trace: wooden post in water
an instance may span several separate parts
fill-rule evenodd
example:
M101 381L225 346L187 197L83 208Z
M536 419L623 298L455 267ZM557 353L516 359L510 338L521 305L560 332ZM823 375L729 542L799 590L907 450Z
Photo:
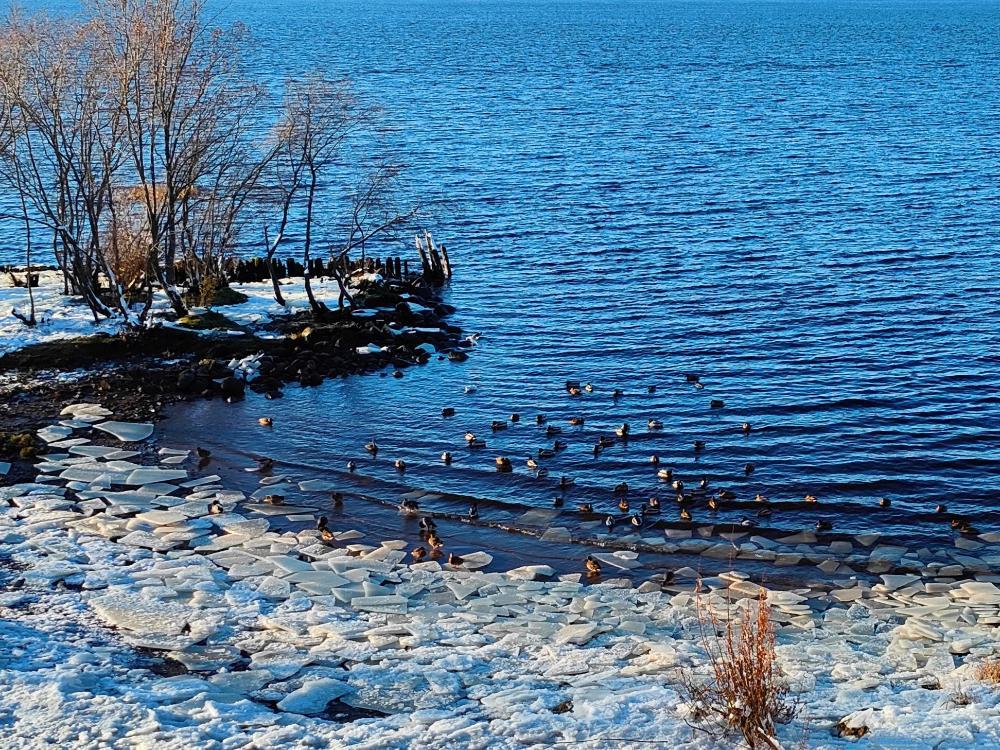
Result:
M452 277L452 269L445 245L443 243L440 247L440 251L444 262L444 269L446 278L451 279Z
M424 276L429 276L431 273L431 268L428 255L424 248L423 244L419 235L415 235L415 242L421 261Z

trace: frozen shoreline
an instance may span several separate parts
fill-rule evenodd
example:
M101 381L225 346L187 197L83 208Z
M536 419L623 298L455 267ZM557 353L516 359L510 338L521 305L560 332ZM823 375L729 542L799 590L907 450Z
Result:
M319 544L311 510L263 506L206 478L189 480L185 452L160 449L159 468L140 466L131 452L90 445L83 435L107 416L102 409L82 407L45 435L63 454L47 455L37 484L1 488L0 547L5 590L0 599L6 648L0 656L0 741L21 747L245 747L531 747L604 738L657 741L679 748L714 748L713 740L687 726L680 682L681 671L705 674L706 662L689 579L681 575L670 592L648 582L636 589L615 581L584 587L574 574L550 581L543 566L503 572L455 569L434 562L406 565L401 543L369 539L359 532L340 532L334 546ZM779 628L777 653L803 712L778 734L785 747L839 747L850 743L832 736L829 729L847 715L871 731L861 742L877 747L994 747L1000 740L997 691L974 681L972 667L997 649L1000 594L990 574L976 582L887 575L880 586L859 588L854 604L841 604L822 591L772 591L768 596ZM729 595L738 603L754 598L758 587L736 574L707 580L706 606L722 613ZM150 648L191 669L167 678L139 666ZM279 534L267 530L269 512L292 514L307 530ZM330 700L330 711L378 711L389 715L340 723L322 717ZM110 426L124 437L143 437L148 428ZM212 498L222 501L226 515L206 516ZM552 712L567 700L572 710Z

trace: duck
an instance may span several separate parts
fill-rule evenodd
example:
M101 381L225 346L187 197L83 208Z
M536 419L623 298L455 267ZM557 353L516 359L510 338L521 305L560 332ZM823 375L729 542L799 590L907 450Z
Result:
M680 507L680 516L681 520L688 522L692 521L692 516L689 510L685 507Z
M889 508L891 505L891 500L886 497L882 497L879 501L879 506L882 508Z
M560 477L558 486L561 488L566 488L574 485L575 481L572 477L565 476Z
M815 524L816 531L828 531L833 529L832 524L829 520L819 519Z
M365 444L364 449L374 457L376 457L379 449L379 447L375 441L371 439L371 441Z
M446 465L451 465L452 461L452 454L448 451L443 451L439 459Z
M530 469L534 470L539 468L540 464L533 458L529 457L526 462L526 466Z
M343 499L343 493L339 491L332 492L331 498L334 508L338 509L342 508L344 504Z
M618 509L624 513L628 512L630 507L628 501L624 496L618 502Z
M709 487L710 481L707 477L703 477L699 482L699 489L705 490Z
M591 556L588 555L585 561L585 566L587 571L588 577L592 577L600 575L602 570L600 562Z
M717 497L721 500L733 500L736 498L736 494L732 491L727 489L720 489L717 494Z
M631 516L630 523L633 527L637 528L641 528L643 525L643 519L640 514L636 514Z
M479 518L479 513L478 504L474 501L470 506L467 514L468 518L474 520Z
M546 458L551 458L555 457L556 453L556 449L543 448L537 449L537 457L541 459Z
M278 494L269 494L264 497L264 503L272 505L280 505L284 504L285 496Z
M630 430L630 426L628 423L624 423L617 428L616 427L615 433L618 437L624 439L629 437Z
M609 436L602 436L598 438L598 442L601 446L603 448L611 447L615 445L615 439Z
M422 546L418 546L410 552L411 557L418 562L422 560L426 557L427 553L426 548Z
M760 503L769 503L769 498L760 493L757 493L754 498L755 502Z
M744 467L744 471L745 475L749 476L751 474L755 471L755 466L751 463L747 463Z
M219 515L224 513L224 508L219 500L215 499L209 505L208 511L210 515Z
M442 417L446 418L451 417L455 415L456 411L453 407L446 407L442 409Z
M536 478L543 478L549 476L549 469L542 467L535 471Z
M716 409L719 408L724 408L725 404L722 400L718 399L714 399L710 401L710 408Z
M579 512L589 514L594 512L592 503L580 503L578 507Z
M357 469L357 465L355 461L349 460L347 463L347 469L350 473L354 473Z
M684 489L684 482L678 479L673 481L672 486L678 493L682 493Z
M460 566L464 564L464 559L454 553L450 553L447 560L448 564L456 567Z
M748 422L743 422L741 426L741 429L744 434L746 434L750 433L752 428L750 423Z
M508 425L506 421L496 420L491 421L491 431L495 432L508 429Z
M316 523L316 529L320 531L328 527L328 520L326 516L321 516Z
M435 549L439 549L445 545L442 539L438 537L435 531L431 531L428 535L427 541L430 546Z
M555 496L553 499L553 507L558 508L562 508L565 503L564 497L559 496Z
M555 425L547 425L546 430L546 437L552 437L562 432L561 428Z
M572 387L567 390L570 397L578 397L582 395L581 389L577 387Z
M585 424L585 418L579 416L576 416L569 418L568 423L572 426L581 426Z
M660 469L657 473L658 478L667 481L671 481L673 477L673 473L672 469L666 468L664 469Z
M536 418L536 424L539 425L545 424L547 420L547 416L544 414L537 414L535 420Z
M740 526L747 528L752 528L757 526L756 522L744 516L740 521Z
M401 459L396 459L394 462L394 468L401 473L405 472L407 467L405 461Z
M652 454L649 458L649 462L654 466L656 466L660 463L660 459L658 455L656 454Z
M971 535L980 533L967 521L962 521L956 529L960 532L958 533Z
M467 443L471 443L477 440L477 436L472 432L465 432L464 438Z
M432 518L427 516L424 516L419 519L418 525L422 532L428 532L432 531L436 529L436 522Z
M463 391L465 394L473 394L477 392L477 386L469 384L464 386Z
M693 444L694 451L697 452L704 450L705 446L705 442L702 440L695 440Z
M487 444L485 440L476 438L468 442L468 448L474 450L485 448Z
M596 459L603 450L603 445L600 443L598 443L593 446L593 455Z
M757 517L769 517L772 515L772 511L769 507L764 507L757 511Z
M496 457L495 461L496 467L498 472L504 473L508 473L512 471L512 465L510 459L506 457Z
M419 503L415 500L409 499L405 499L400 502L399 508L400 512L409 515L417 514L420 508Z
M257 459L258 467L258 471L261 473L270 473L273 469L275 464L274 460L270 458L265 457Z
M693 373L686 373L685 376L686 381L690 383L696 383L700 381L700 375Z
M947 513L947 508L946 506L942 504L938 504L935 508L935 512L940 514L941 513Z
M261 426L268 427L273 427L273 419L270 417L259 417L258 422Z
M614 516L608 515L604 520L604 524L608 531L612 531L614 529L616 522Z
M656 419L649 419L647 423L648 429L653 430L658 430L663 429L663 421Z
M629 490L629 486L627 482L622 482L614 487L613 493L615 496L626 495Z
M647 387L647 393L652 394L656 393L657 389L657 385L650 385L648 386Z
M564 450L568 447L568 443L565 441L556 439L553 443L552 451L557 452Z
M510 423L519 423L520 419L520 414L518 413L512 413L509 418Z
M648 506L651 512L659 512L661 508L661 503L658 497L654 496L649 499Z
M204 460L210 458L212 454L210 450L200 447L196 447L196 453L199 458Z
M811 494L807 494L804 498L804 502L810 504L818 504L818 498Z
M624 391L619 388L615 388L612 393L612 399L618 399L624 396Z
M710 497L707 501L707 506L710 510L714 511L718 511L719 505L718 500L714 497Z
M590 393L594 391L594 386L589 382L588 382L583 386L583 390L589 393Z

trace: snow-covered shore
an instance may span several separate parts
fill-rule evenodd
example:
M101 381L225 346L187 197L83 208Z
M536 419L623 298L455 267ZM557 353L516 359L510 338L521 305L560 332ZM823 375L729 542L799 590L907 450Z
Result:
M91 443L93 429L133 441L147 439L153 427L117 424L103 407L81 405L41 434L54 452L43 457L36 483L0 487L0 633L0 747L221 748L543 748L559 743L582 747L730 747L690 728L682 678L708 674L702 629L693 595L695 571L678 571L671 586L610 580L616 559L627 568L635 553L605 555L605 583L584 586L577 574L554 578L543 565L493 572L488 553L468 555L458 568L435 561L410 564L402 541L371 539L361 531L340 529L333 544L321 543L313 509L262 504L264 494L279 494L294 479L264 476L253 496L223 487L215 476L191 478L185 449L160 448L156 466L140 465L137 442L109 448ZM783 747L835 748L853 743L830 733L840 719L869 731L859 742L871 747L990 748L1000 745L999 692L974 680L973 667L999 647L1000 591L989 571L964 579L934 575L884 575L880 584L836 593L803 589L766 593L778 628L779 663L801 708L797 719L778 730ZM760 588L734 572L703 580L702 605L720 614L755 600ZM151 651L187 668L172 676L149 668ZM277 516L298 525L299 531L274 531ZM224 514L208 515L211 502L222 503Z

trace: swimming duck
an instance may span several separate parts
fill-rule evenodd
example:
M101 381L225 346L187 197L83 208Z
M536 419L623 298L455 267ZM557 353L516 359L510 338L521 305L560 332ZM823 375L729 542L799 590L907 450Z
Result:
M364 449L374 457L376 457L379 449L379 447L374 440L372 440L364 445Z
M600 562L591 556L588 556L585 560L585 566L589 577L599 576L601 572L601 566Z
M755 466L751 463L747 463L744 467L744 471L745 475L751 475L755 470Z
M769 517L773 514L770 508L765 507L760 509L757 513L757 517Z
M452 462L452 454L448 451L444 451L440 457L441 461L446 465L450 465Z
M436 523L431 517L424 516L419 519L418 525L422 532L428 532L432 531L436 529Z
M584 390L589 393L594 391L594 387L591 383L587 382L583 387L583 391Z
M593 513L593 507L592 503L582 503L578 505L578 510L582 513Z
M685 507L681 507L680 512L680 516L681 520L689 522L692 520L692 516L689 510Z
M661 507L661 503L658 497L654 496L649 499L648 507L652 510L658 512Z
M667 481L671 481L673 477L672 469L667 468L665 469L660 469L657 473L658 478Z
M619 388L615 388L612 393L612 398L616 399L620 398L625 395L623 390Z
M220 501L216 499L212 501L209 505L209 514L214 515L219 515L224 513L224 509Z
M693 449L694 447L695 452L701 452L705 447L705 442L702 440L695 440L693 444Z
M648 429L653 430L659 430L663 428L663 422L657 419L649 419L647 423Z
M559 488L565 488L569 487L573 485L575 481L573 478L566 476L562 476L559 481Z
M549 475L549 469L542 467L535 471L536 478L543 478Z
M822 519L817 521L815 525L816 531L827 531L832 530L832 522Z
M542 414L538 414L537 416L536 414L536 423L537 425L541 425L546 423L547 419L546 415Z
M743 422L741 426L741 428L744 434L748 434L751 430L751 424L748 422Z
M470 506L467 514L469 519L478 519L479 515L478 504L474 501Z
M815 495L807 494L804 498L804 502L810 504L814 504L818 503L818 499Z
M736 498L736 494L732 491L727 489L720 489L717 494L718 498L721 500L733 500Z
M560 496L555 496L553 499L553 507L559 508L563 506L565 502L564 498Z
M548 425L546 428L546 434L548 437L552 437L562 432L561 428L555 425Z
M448 418L454 416L456 412L454 408L450 407L446 407L442 409L442 417Z
M447 561L449 565L456 566L460 566L464 564L464 559L454 553L450 553Z
M332 531L329 528L325 527L320 530L320 537L323 542L329 543L335 541L335 537Z
M262 417L258 419L258 423L262 426L269 427L273 426L273 419L270 417Z
M654 454L652 454L649 459L650 463L655 466L659 464L660 463L660 459L658 455Z
M564 450L568 447L568 443L566 441L558 440L558 439L553 442L553 446L552 451L557 452Z
M196 447L196 453L200 459L207 459L211 457L211 451L208 450L201 447Z
M354 473L356 470L357 466L355 461L351 460L349 460L347 464L347 469L350 473Z
M607 515L604 521L604 524L608 531L613 531L616 521L614 517L610 515Z
M553 458L556 454L556 450L547 448L539 448L537 453L538 458Z
M264 503L274 505L280 505L284 504L285 496L278 494L269 494L264 497Z
M604 448L610 447L614 446L616 442L615 439L609 436L601 436L598 440L599 444Z
M512 423L518 423L520 419L520 417L519 413L512 413L510 416L509 421Z
M623 495L627 494L629 490L629 486L627 482L622 482L614 487L613 494L616 496Z
M710 408L716 409L717 408L722 408L725 406L724 401L718 399L714 399L710 401Z
M464 438L467 443L472 443L477 439L476 434L470 431L465 433Z
M405 499L400 502L399 508L400 512L408 515L412 515L418 513L420 507L418 502L415 500L409 499Z
M331 500L334 508L338 509L342 508L344 504L343 499L343 492L336 491L332 493Z
M506 421L495 420L491 422L491 431L495 432L507 429L508 426Z
M615 434L620 438L624 439L629 437L630 430L630 426L628 423L624 423L616 429Z
M477 387L474 385L467 385L463 387L464 394L472 394L477 392Z
M487 444L485 440L477 438L467 442L468 448L474 450L485 448Z
M441 538L437 536L436 532L432 531L428 535L427 541L430 546L435 549L439 549L444 546L444 542Z
M656 393L657 389L657 385L650 385L648 386L647 387L647 393L651 394Z
M406 464L404 460L400 459L396 459L394 462L394 466L399 473L404 473L406 470Z
M708 477L703 477L699 482L699 489L704 490L708 488L710 483Z
M707 506L710 510L714 511L718 511L719 504L715 497L710 497L707 501Z
M748 518L743 517L740 522L740 526L748 528L752 528L757 526L756 522Z
M261 473L270 473L273 469L275 463L273 459L264 457L257 459L258 467L258 471Z
M328 520L326 516L321 516L316 523L316 529L322 531L323 529L328 527Z
M573 387L573 388L568 389L568 394L572 397L578 397L582 395L580 388Z
M641 528L643 525L643 520L640 514L636 514L631 517L630 522L633 527L637 528Z
M530 469L534 470L539 468L540 464L533 458L529 457L526 462L526 466Z
M673 481L672 486L678 493L682 493L684 489L684 482L678 479Z
M696 383L700 381L700 375L693 373L686 373L685 376L686 381L690 383Z
M427 553L426 547L419 546L412 550L410 554L413 559L418 562L422 560L426 557Z
M496 467L498 472L505 473L512 472L512 465L510 459L506 457L497 457L495 460Z
M879 506L882 508L887 508L891 506L891 500L886 497L882 497L879 501Z
M569 419L568 422L571 426L581 426L585 424L585 420L583 417L575 416Z
M628 512L630 507L628 501L624 496L618 501L618 508L624 513Z
M935 508L935 512L938 513L945 513L947 512L947 508L946 506L942 504L938 504Z
M603 450L603 445L598 443L593 446L593 455L595 458L598 457Z
M760 503L769 503L769 498L760 493L757 493L754 498L755 502Z

